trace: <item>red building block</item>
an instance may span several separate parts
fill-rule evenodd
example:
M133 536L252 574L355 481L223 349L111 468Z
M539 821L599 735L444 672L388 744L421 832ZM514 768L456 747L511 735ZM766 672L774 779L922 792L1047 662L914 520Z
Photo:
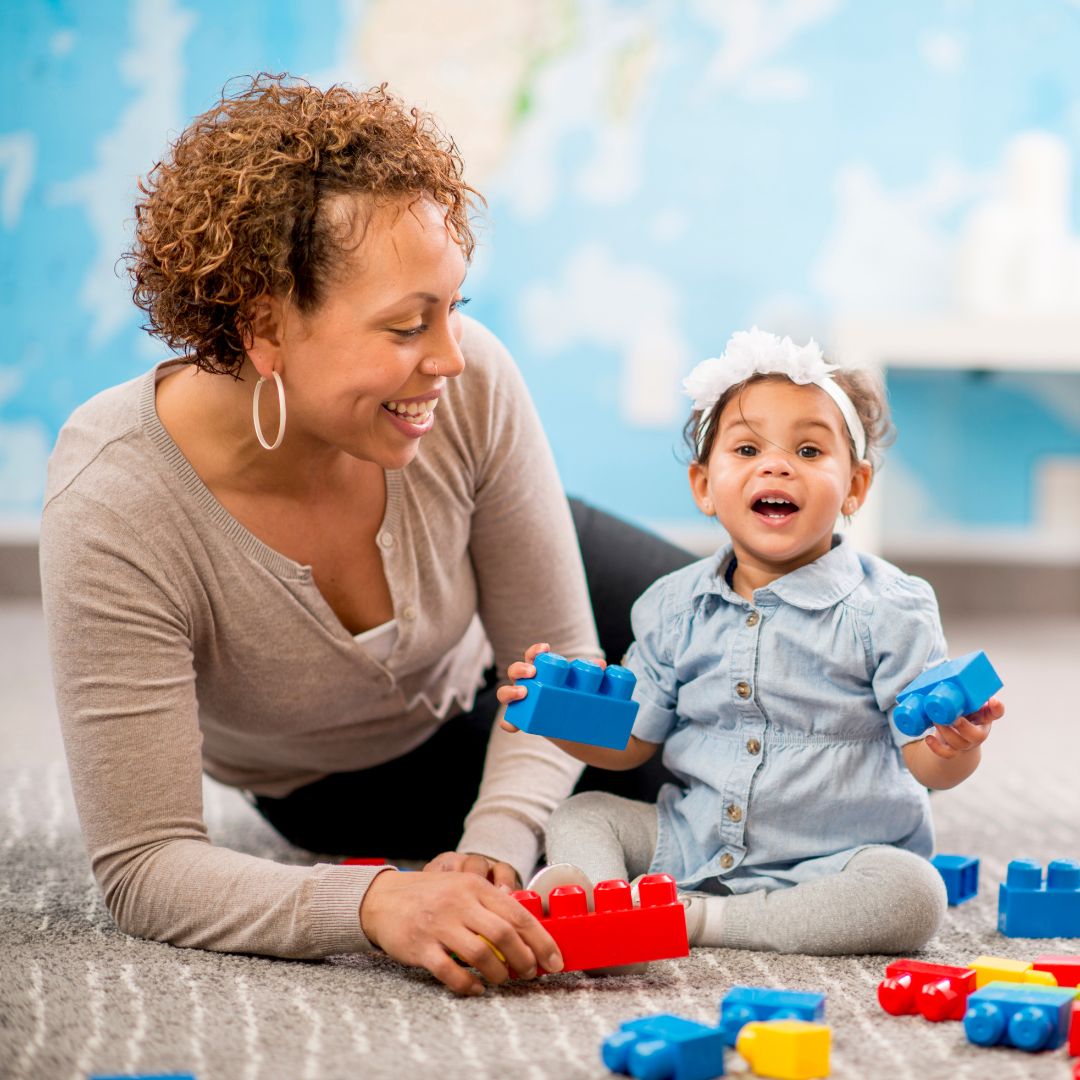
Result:
M377 866L388 865L388 861L384 858L372 857L350 857L342 860L339 865L358 865Z
M1070 1056L1076 1056L1080 1055L1080 1004L1074 1003L1070 1022L1068 1048ZM1080 1069L1080 1064L1077 1065L1078 1069Z
M664 873L642 877L639 886L640 905L634 908L629 883L621 880L604 881L596 885L593 892L593 912L588 911L588 899L583 888L574 885L560 886L550 893L547 913L537 892L522 890L511 894L540 921L559 947L566 971L599 969L689 955L684 908L677 898L674 879Z
M886 977L878 987L878 1000L882 1007L892 1015L920 1014L930 1021L963 1020L968 995L976 989L976 972L971 969L904 959L889 964L885 970Z
M1080 955L1066 955L1044 954L1035 958L1033 965L1034 970L1048 971L1056 977L1058 986L1069 987L1080 987Z

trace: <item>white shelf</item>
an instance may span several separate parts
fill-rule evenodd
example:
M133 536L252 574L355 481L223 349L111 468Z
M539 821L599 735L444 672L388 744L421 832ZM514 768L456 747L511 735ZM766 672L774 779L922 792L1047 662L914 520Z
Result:
M1080 565L1080 535L1046 532L1028 527L1006 528L981 527L970 530L941 529L907 534L891 532L886 545L886 555L895 561L910 559L977 564L1032 564L1069 566Z
M879 370L924 368L1009 371L1014 372L1080 372L1080 318L962 318L883 319L851 318L837 320L830 334L828 355L845 366L866 367Z
M37 544L40 536L40 516L19 515L5 519L0 517L0 546L21 546Z
M1080 373L1080 317L979 317L957 316L930 318L839 318L832 327L827 355L842 366L867 368L885 374L890 370L934 369L1020 373ZM883 509L888 498L888 469L878 476L851 529L852 540L863 550L880 554L884 548L897 557L924 557L960 561L1014 562L1023 560L1049 564L1080 564L1080 538L1041 534L1033 529L1002 530L979 528L961 531L932 530L884 538Z

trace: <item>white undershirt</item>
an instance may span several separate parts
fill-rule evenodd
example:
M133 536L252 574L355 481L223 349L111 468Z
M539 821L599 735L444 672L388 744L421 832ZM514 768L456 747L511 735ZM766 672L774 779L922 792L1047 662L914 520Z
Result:
M398 638L398 626L396 618L355 635L354 639L358 644L362 645L372 658L381 663L385 663L391 654Z

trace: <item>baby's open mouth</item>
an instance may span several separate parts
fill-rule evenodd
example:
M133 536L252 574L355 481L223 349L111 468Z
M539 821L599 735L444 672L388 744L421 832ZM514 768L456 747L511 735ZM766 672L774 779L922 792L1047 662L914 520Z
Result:
M438 397L423 401L401 402L393 401L383 402L382 407L401 419L418 426L424 426L431 419L431 415L438 403Z
M751 507L754 512L772 520L782 520L797 512L799 508L792 502L782 497L768 496L757 499Z

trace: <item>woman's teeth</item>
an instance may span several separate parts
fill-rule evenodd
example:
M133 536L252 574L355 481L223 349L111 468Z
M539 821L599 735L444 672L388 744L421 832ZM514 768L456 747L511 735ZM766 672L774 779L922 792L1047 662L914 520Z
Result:
M392 401L385 402L384 407L399 417L418 426L426 425L440 399L434 398L423 402L411 402L407 403Z

